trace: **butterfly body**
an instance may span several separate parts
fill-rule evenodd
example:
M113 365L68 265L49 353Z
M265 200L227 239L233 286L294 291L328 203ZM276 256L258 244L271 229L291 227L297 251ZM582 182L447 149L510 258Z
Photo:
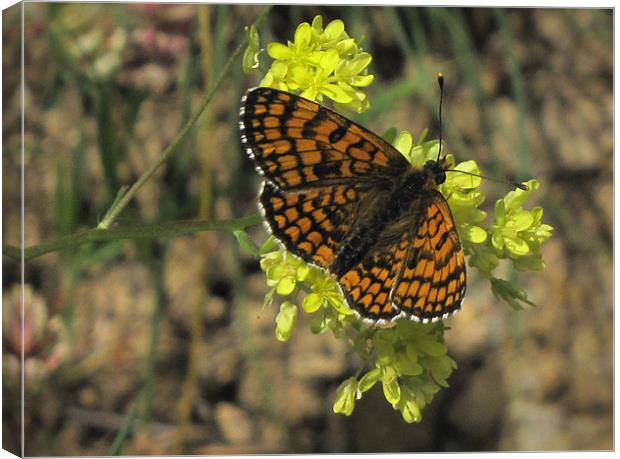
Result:
M383 323L404 315L417 320L434 320L458 310L465 291L465 269L463 252L449 206L436 187L445 181L445 161L429 161L423 166L413 166L393 147L363 127L320 105L289 93L268 88L256 88L247 92L243 101L240 116L241 137L247 152L266 179L259 200L266 220L272 233L290 251L304 260L327 270L336 278L350 306L371 322Z
M418 219L415 210L420 208L420 201L424 198L423 194L437 185L437 180L433 165L425 165L422 169L413 167L389 188L387 193L382 193L381 199L375 200L374 207L364 216L363 221L356 225L344 242L329 270L339 278L361 261L364 255L379 242L386 244L392 239L385 231L391 222L402 222L402 228L392 228L392 236L398 237L412 224L411 219L401 217L408 216Z

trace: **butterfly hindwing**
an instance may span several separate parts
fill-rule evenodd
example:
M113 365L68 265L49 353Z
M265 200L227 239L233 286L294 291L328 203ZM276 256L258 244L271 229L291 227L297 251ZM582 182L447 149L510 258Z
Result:
M466 283L466 272L464 255L454 221L447 202L438 190L432 190L424 201L414 231L406 261L394 291L393 300L395 306L406 313L421 319L433 319L440 318L459 309L465 293Z
M303 259L327 269L333 262L343 240L350 232L359 205L365 193L352 186L344 185L335 185L328 187L312 189L297 193L282 191L267 180L259 198L267 221L273 234L283 243L288 250Z
M401 238L388 244L379 246L369 252L359 264L344 274L339 280L341 288L350 307L356 310L364 317L373 321L384 320L388 321L399 315L400 311L394 307L391 298L393 288L405 261L409 247L409 238L407 233L403 233Z
M446 201L438 191L432 190L415 201L410 210L383 230L374 246L360 263L344 274L339 280L341 287L350 306L372 321L391 320L402 313L419 320L434 320L453 312L459 308L464 294L466 277L463 253L453 219Z

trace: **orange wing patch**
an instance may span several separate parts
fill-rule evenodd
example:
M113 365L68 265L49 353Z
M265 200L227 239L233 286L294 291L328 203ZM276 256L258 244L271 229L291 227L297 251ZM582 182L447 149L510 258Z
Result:
M353 222L351 216L355 215L358 203L366 194L344 185L315 189L302 193L284 193L272 184L266 181L260 196L260 201L266 219L273 234L294 254L323 268L328 268L334 260L336 253L344 238L349 232Z
M256 88L248 93L242 108L240 119L241 136L248 153L263 174L281 190L299 190L355 180L360 182L376 180L377 176L394 177L409 166L404 157L390 145L366 129L316 103L269 88Z
M465 294L466 282L466 272L464 255L455 225L446 200L438 191L434 189L419 218L419 223L413 239L410 252L394 294L393 300L396 307L408 314L424 319L434 319L451 313L458 309Z
M374 321L382 320L390 320L399 315L400 311L394 307L391 297L393 288L407 256L409 244L408 234L404 233L399 241L368 254L360 264L343 275L339 280L341 287L349 305L358 311L361 315Z

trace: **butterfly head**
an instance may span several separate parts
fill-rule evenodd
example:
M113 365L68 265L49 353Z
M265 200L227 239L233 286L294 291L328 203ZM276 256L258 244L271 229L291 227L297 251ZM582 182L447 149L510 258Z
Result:
M445 160L443 159L438 161L432 160L428 160L425 164L425 170L429 172L433 177L436 184L439 185L445 182L446 178L445 170L446 168Z

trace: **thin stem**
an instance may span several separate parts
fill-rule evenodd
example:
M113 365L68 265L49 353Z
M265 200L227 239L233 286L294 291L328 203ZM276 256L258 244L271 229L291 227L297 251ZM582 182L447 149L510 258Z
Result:
M21 248L6 244L2 248L3 255L25 262L51 252L80 245L87 242L142 238L169 237L196 233L201 231L236 230L257 224L262 220L258 214L252 216L229 221L213 222L201 220L195 221L173 222L140 227L118 228L110 229L110 225L143 185L149 180L158 169L172 154L197 122L212 99L236 59L241 53L247 42L247 36L237 47L224 66L222 72L196 111L178 133L174 139L162 153L157 161L151 165L137 181L125 192L125 187L121 187L113 203L102 220L96 228L82 231L59 238L53 241L29 247L23 250L23 259ZM253 25L258 26L266 16L272 6L267 5L261 11Z
M145 391L143 389L133 402L129 412L126 416L108 452L108 455L113 456L118 456L122 454L123 446L125 441L130 434L137 414L137 409Z
M141 419L146 423L151 423L152 409L155 387L157 356L161 332L162 314L165 306L166 296L164 289L163 270L161 261L150 256L147 262L149 266L156 292L156 297L151 317L150 332L150 339L148 352L145 364L143 390L143 400L144 404L141 407Z
M48 253L80 245L88 242L105 241L111 241L127 239L152 238L161 238L174 237L191 234L203 231L232 231L242 229L259 224L262 220L260 214L255 214L250 216L237 219L218 221L195 220L171 222L142 226L130 227L119 227L111 229L102 229L96 228L82 231L69 235L61 237L53 241L24 248L24 261L28 261ZM21 248L6 244L2 248L2 254L16 260L20 260Z
M118 215L128 204L137 192L169 158L197 122L210 102L228 73L234 62L241 54L247 44L247 36L237 47L224 66L220 75L211 88L196 111L188 121L181 129L173 140L162 153L157 161L150 166L122 197L116 204L111 207L97 227L97 229L107 230ZM271 8L268 4L262 10L254 23L255 27L259 25Z

